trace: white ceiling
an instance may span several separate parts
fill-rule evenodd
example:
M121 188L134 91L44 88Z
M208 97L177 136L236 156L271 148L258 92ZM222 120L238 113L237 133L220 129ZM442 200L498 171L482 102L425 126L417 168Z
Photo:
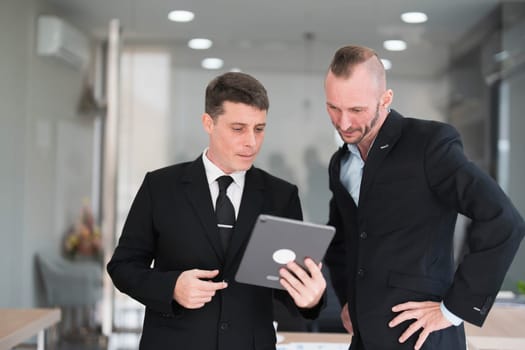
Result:
M362 44L376 49L382 57L390 59L394 66L389 74L414 77L433 76L441 73L449 58L450 46L490 12L501 1L497 0L323 0L158 0L49 0L53 5L79 27L98 37L104 36L109 20L116 17L121 21L125 42L169 44L173 49L175 64L198 68L202 59L206 57L219 57L225 60L224 71L236 67L245 71L258 70L281 72L317 72L325 70L335 50L344 44ZM172 9L186 9L195 12L196 16L192 22L183 24L168 21L167 14ZM428 14L429 20L424 24L405 24L400 19L400 14L406 11L422 11ZM194 37L204 37L212 39L214 44L210 50L200 51L188 49L185 42ZM382 42L387 39L405 39L408 43L408 49L403 52L388 52L382 48ZM307 41L305 33L313 33L313 39Z

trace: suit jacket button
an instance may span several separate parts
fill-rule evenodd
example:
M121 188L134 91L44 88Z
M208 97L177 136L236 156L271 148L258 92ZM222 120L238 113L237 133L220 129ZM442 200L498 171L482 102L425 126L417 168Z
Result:
M358 277L363 278L365 274L365 270L361 268L359 269L358 269L357 273Z
M221 322L220 325L220 329L223 331L225 331L229 329L229 323L227 322Z
M360 235L360 238L364 240L365 239L367 239L367 233L366 232L362 232Z

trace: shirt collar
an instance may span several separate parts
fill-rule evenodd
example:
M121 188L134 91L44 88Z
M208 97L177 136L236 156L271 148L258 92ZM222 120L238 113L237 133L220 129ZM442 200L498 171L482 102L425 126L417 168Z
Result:
M347 150L354 156L359 157L357 158L362 159L362 157L358 148L357 145L347 143L346 146ZM368 150L368 154L369 153L373 146L375 142L376 138L374 138Z
M228 175L233 178L233 182L237 184L240 188L244 188L244 184L246 171L239 171L228 174L226 174L209 159L207 156L208 147L202 152L202 158L207 178L208 184L209 186L213 182L219 177L224 175Z
M360 152L358 148L355 144L346 144L346 146L347 150L355 156L359 156L357 157L361 158Z

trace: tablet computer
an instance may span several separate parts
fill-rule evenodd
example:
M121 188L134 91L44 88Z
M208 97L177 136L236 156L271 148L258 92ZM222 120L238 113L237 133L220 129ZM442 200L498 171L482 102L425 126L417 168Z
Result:
M293 260L304 268L304 258L309 257L318 263L322 260L335 232L334 227L269 215L260 214L256 222L235 277L237 282L273 288L284 289L279 282L279 269L288 262Z

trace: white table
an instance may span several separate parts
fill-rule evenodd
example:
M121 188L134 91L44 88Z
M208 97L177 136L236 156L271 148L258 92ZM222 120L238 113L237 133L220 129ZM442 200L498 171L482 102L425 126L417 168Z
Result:
M61 317L60 309L0 309L0 350L8 350L19 344L23 343L32 337L37 335L37 350L44 350L45 344L45 330L59 322Z
M465 327L469 350L525 350L525 305L517 304L513 306L505 306L495 305L490 312L482 328L465 323Z

